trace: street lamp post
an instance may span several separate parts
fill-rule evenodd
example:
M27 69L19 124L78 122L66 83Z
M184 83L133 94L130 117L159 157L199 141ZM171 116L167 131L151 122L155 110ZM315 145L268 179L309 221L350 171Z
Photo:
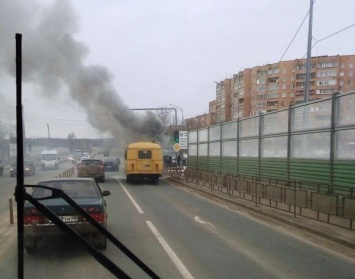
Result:
M169 105L177 108L182 111L182 126L184 126L184 122L183 109L182 107L172 104L169 104Z

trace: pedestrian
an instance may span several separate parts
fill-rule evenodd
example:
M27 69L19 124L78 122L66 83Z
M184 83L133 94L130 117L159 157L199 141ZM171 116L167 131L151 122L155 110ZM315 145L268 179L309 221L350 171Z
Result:
M172 157L173 156L169 155L169 165L171 168L172 164Z
M181 163L181 158L180 153L177 158L177 163L179 167Z

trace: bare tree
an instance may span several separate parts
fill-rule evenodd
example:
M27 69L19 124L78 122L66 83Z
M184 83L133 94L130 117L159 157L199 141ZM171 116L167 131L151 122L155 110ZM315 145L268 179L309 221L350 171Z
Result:
M156 114L157 116L165 126L167 126L171 125L171 111L166 109L162 109L157 111L156 110Z

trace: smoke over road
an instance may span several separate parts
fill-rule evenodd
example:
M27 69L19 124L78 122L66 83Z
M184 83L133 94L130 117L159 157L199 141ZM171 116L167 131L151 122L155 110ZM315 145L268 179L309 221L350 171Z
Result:
M161 142L164 126L154 113L148 112L143 116L134 112L127 107L112 85L112 76L105 67L94 65L88 66L83 63L89 51L88 47L74 38L74 34L78 31L78 18L67 0L59 0L38 2L29 0L24 1L16 0L0 0L0 76L7 74L15 76L15 34L20 32L23 36L23 81L36 84L40 85L42 96L49 98L56 94L60 94L64 89L68 91L72 99L78 103L86 112L88 123L99 130L108 131L118 140L128 142L135 140L150 140L155 139Z

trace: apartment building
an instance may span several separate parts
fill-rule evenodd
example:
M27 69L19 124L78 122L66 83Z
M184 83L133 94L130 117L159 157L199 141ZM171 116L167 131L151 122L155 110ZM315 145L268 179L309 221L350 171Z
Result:
M216 82L216 110L215 117L214 119L216 123L228 122L232 119L231 114L231 98L232 86L231 88L232 80L230 79L225 79L224 81Z
M213 123L211 123L211 115L210 113L206 113L195 117L194 118L190 118L186 120L186 126L187 130L194 130L207 127L211 125L213 125Z
M243 115L233 114L233 119L248 117L275 110L285 108L291 105L302 103L305 101L306 63L306 59L296 59L289 61L283 61L279 63L270 64L262 66L257 66L251 69L247 69L237 75L243 75L250 79L249 86L245 86L241 89L244 95L249 97L251 101L247 101L246 96L244 102L232 100L233 107L232 111L243 111ZM355 91L355 55L343 56L338 55L336 56L326 56L312 57L311 62L309 93L308 100L311 101L323 98L329 97L336 92L343 93ZM244 84L247 84L245 77ZM232 97L236 97L235 93Z
M306 59L296 59L287 61L248 68L233 75L233 77L216 83L216 99L209 103L209 117L210 125L253 116L264 113L289 107L291 105L299 104L305 102L306 66ZM335 92L341 93L355 92L355 55L336 55L334 56L320 56L311 58L311 65L308 102L309 101L330 97ZM194 123L200 123L200 116L197 117ZM328 108L320 108L326 111Z
M231 106L231 119L237 119L242 118L246 115L249 115L250 111L251 94L252 90L251 85L251 69L246 69L234 75L231 81L231 87L233 94L229 97L231 98L230 102Z

